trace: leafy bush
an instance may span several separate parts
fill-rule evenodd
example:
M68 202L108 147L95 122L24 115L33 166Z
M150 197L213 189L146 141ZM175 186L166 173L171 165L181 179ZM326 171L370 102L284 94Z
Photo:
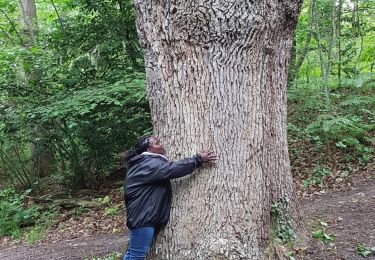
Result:
M315 143L318 150L333 145L340 151L347 155L343 159L350 160L359 159L360 162L367 163L371 161L374 152L373 148L375 127L375 94L372 89L367 86L373 81L374 75L367 74L363 76L358 74L358 79L344 80L339 88L337 84L332 86L329 95L329 106L326 104L321 90L302 85L293 88L289 90L289 117L288 132L290 141L299 140L309 141Z
M50 3L38 3L38 43L27 49L15 43L0 49L0 120L0 175L17 185L30 187L34 180L43 177L50 177L69 188L96 187L103 183L107 175L118 166L118 154L131 147L138 137L150 131L151 127L150 111L146 97L144 68L141 50L138 45L132 5L130 0L116 2L108 1L77 1L56 3L58 9L67 11L64 16L63 25L51 21L59 21L55 11L50 9ZM21 154L26 154L19 161L11 151L12 147L18 147ZM17 6L12 3L11 14L18 16ZM27 80L19 77L21 73L34 76ZM48 162L48 169L40 171L42 162ZM2 151L10 157L2 159Z
M28 226L33 225L40 216L40 214L38 211L38 207L34 206L27 208L23 207L23 202L24 196L16 193L14 189L7 188L7 189L0 190L0 236L6 236L19 237L21 234L21 229Z

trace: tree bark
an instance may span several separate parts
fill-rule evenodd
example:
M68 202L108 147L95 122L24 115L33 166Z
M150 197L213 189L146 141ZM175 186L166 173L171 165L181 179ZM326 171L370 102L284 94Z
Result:
M35 0L19 0L20 14L20 26L25 40L23 41L25 42L27 46L34 45L36 44L36 37L38 28L37 21L37 16L36 9Z
M201 169L192 176L173 182L174 197L169 225L159 236L149 257L153 259L262 259L270 233L271 218L270 213L271 205L281 198L292 199L292 185L286 135L286 100L287 70L293 33L296 25L301 4L300 0L256 2L246 1L169 1L135 0L137 27L145 59L147 83L147 92L151 108L154 132L169 149L169 156L174 159L189 155L207 146L218 152L220 159L214 167ZM293 206L288 203L287 216Z

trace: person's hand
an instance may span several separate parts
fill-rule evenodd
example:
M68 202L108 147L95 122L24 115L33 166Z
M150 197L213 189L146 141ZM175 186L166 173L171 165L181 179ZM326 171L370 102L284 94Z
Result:
M216 162L218 158L217 155L214 151L210 150L202 150L199 154L201 158L203 163L212 163Z

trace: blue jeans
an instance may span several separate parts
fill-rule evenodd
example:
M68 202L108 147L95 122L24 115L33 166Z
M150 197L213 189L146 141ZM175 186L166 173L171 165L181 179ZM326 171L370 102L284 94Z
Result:
M154 227L143 227L139 228L130 230L130 238L127 251L123 259L124 260L144 260L151 246L155 230Z

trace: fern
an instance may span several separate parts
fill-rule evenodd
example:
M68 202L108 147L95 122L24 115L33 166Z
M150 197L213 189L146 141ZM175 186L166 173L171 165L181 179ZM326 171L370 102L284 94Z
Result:
M364 123L362 118L358 116L352 115L341 115L335 116L327 114L323 114L318 116L316 120L309 124L306 128L306 133L311 136L317 135L321 137L322 140L333 141L340 141L344 139L349 137L357 139L361 139L366 136L367 131L370 131L374 129L374 125Z
M349 97L345 100L339 103L340 106L345 107L358 106L371 105L375 105L375 95L371 95L373 96L351 96Z
M357 75L355 76L357 77L353 78L341 79L342 82L342 86L348 88L366 88L374 82L375 78L374 74L372 73L366 73Z

